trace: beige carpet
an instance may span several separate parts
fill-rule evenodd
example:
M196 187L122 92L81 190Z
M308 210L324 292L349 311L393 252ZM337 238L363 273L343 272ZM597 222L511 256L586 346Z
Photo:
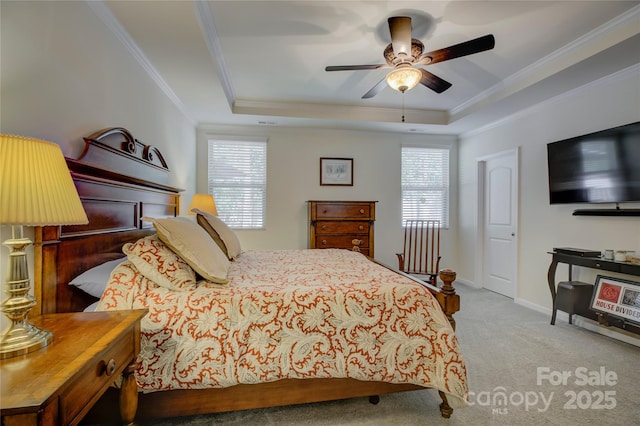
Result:
M552 327L547 316L515 304L509 299L491 292L458 285L458 291L462 298L462 311L457 314L457 332L467 364L472 406L455 410L451 419L441 419L438 407L440 401L435 391L418 391L382 396L379 405L371 405L366 398L286 407L171 419L143 424L171 426L232 425L514 425L640 425L640 348L568 324L560 319Z

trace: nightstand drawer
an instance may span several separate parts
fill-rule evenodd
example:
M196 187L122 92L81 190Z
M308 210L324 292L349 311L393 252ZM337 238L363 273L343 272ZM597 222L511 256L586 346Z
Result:
M356 238L361 240L360 248L369 248L369 240L367 235L327 235L323 236L316 236L316 248L339 248L352 249L354 245L351 241Z
M131 331L122 335L110 345L85 364L67 390L60 397L60 414L61 424L68 424L76 422L82 418L76 418L80 413L83 417L88 409L120 375L128 364L134 360L135 332Z
M370 223L365 221L318 221L316 227L316 234L340 234L344 233L353 234L369 234Z
M345 220L372 219L371 204L369 203L351 203L347 204L335 203L316 203L316 219L337 218Z

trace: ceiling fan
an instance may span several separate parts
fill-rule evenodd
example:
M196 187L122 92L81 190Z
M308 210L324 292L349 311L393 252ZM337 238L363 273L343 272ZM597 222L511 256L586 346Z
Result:
M441 93L448 89L452 84L416 65L428 65L492 49L495 45L495 39L491 34L424 54L424 43L411 37L411 17L402 16L388 18L391 42L383 52L387 64L327 66L325 71L372 70L383 68L394 68L391 72L365 94L362 98L370 98L376 95L385 87L385 83L394 89L403 93L414 87L419 83L429 88L437 93Z

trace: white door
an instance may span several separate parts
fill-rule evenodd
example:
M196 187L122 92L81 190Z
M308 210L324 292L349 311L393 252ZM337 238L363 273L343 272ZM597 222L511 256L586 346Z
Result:
M518 197L517 178L517 151L509 151L485 159L484 188L484 233L483 252L484 256L483 269L483 287L511 298L516 296L516 270L517 254L516 231Z

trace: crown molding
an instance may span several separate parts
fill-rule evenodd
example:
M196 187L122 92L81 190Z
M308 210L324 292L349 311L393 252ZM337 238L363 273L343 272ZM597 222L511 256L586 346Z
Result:
M499 83L450 110L450 115L456 120L475 111L489 103L493 103L507 97L591 56L596 52L604 50L639 33L640 33L640 4L579 38L531 64L531 65L508 77Z
M360 106L337 104L304 103L300 102L274 102L238 99L232 108L233 114L239 114L304 118L334 120L344 120L347 116L349 120L383 122L400 122L403 112L396 108L364 107ZM449 116L447 112L442 110L432 110L404 109L406 123L422 124L445 125L449 123Z
M549 106L555 104L562 102L579 95L590 89L605 86L617 80L630 78L635 75L640 77L640 64L637 64L583 85L548 99L542 102L521 110L515 113L490 123L486 125L458 135L465 138L472 137L520 118L531 115L538 111L543 111L548 110Z
M165 81L160 74L147 58L123 26L117 19L103 0L85 0L85 2L93 11L96 15L121 42L168 98L195 127L196 121L186 107Z
M213 62L217 70L220 77L220 83L230 108L234 104L236 95L232 84L217 33L211 9L207 1L195 0L193 2L196 10L196 14Z

